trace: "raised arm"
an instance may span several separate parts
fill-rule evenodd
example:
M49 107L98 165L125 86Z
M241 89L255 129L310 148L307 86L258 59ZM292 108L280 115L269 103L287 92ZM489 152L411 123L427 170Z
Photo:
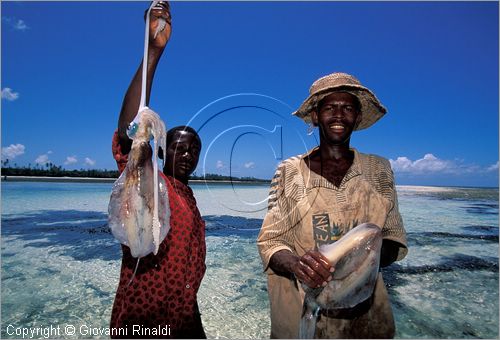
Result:
M169 5L167 1L161 1L150 11L150 22L147 72L146 95L146 105L148 105L155 71L161 56L170 37L171 31L171 18ZM139 109L142 83L142 60L128 88L123 101L118 122L118 133L120 146L123 154L127 154L130 150L132 142L128 137L126 133L129 123L133 120ZM155 32L159 24L160 17L165 19L166 23L165 29L159 33L154 37Z

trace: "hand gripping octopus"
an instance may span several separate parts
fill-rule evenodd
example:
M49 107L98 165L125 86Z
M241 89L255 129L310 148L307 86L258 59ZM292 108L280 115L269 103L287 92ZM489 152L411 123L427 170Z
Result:
M146 79L146 62L143 63L141 102L139 110L136 116L129 126L126 134L133 140L126 167L113 186L108 209L108 223L115 238L130 248L132 256L138 258L136 272L140 258L152 253L156 255L160 245L166 236L170 228L170 212L167 187L163 178L158 175L158 150L161 145L165 159L166 153L166 126L157 113L145 106ZM146 29L144 61L148 60L147 56L149 35L149 18L151 9L159 2L154 0L146 15ZM154 142L153 157L144 161L144 153L147 149L144 144L148 144L152 138ZM166 27L160 21L155 35ZM135 271L131 281L135 275Z

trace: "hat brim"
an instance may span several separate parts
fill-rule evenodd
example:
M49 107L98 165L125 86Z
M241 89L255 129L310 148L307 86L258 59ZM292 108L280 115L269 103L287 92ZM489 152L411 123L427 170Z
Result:
M371 91L363 86L351 84L353 85L342 85L329 87L311 95L302 103L298 110L292 113L294 115L302 119L307 123L311 123L311 111L316 109L317 104L325 97L334 92L347 92L357 97L361 104L361 120L355 130L360 130L365 129L371 126L381 118L384 116L387 111L386 109Z

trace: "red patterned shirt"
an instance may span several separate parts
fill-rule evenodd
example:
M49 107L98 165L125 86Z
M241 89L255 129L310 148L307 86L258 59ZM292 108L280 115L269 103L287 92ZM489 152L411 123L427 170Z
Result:
M167 338L205 338L197 303L197 293L206 269L205 260L206 251L205 238L205 224L201 217L191 188L174 178L161 173L167 183L171 213L170 222L170 230L159 248L157 255L151 254L140 259L137 272L130 285L128 285L135 268L137 259L132 257L127 246L122 245L122 263L119 283L113 307L111 318L112 337L133 338L137 337L150 338L158 337ZM118 134L114 132L112 150L120 172L124 170L128 156L122 153L118 141Z

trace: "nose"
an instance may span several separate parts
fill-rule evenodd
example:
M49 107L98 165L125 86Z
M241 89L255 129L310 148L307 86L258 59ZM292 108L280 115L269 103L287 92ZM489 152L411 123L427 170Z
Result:
M188 151L190 150L187 150L183 153L182 153L181 157L187 160L191 160L192 158L192 156L190 152Z
M339 105L335 105L334 107L333 105L333 115L331 116L338 118L342 118L344 114L344 112L343 107Z

